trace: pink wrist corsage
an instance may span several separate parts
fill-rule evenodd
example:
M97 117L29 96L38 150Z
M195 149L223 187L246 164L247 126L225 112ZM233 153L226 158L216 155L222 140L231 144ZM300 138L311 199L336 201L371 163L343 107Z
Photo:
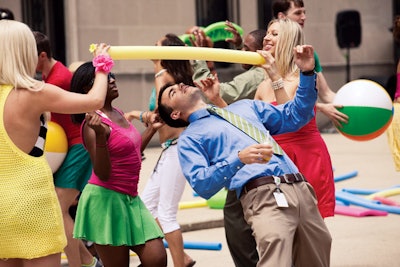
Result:
M95 72L101 71L102 72L109 73L114 65L114 61L113 60L110 56L104 55L99 55L95 57L92 62L94 67L95 67Z

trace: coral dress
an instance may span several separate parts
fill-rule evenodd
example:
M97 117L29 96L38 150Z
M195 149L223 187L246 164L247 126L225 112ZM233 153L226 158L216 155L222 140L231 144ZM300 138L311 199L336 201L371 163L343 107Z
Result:
M307 180L314 188L318 202L318 208L323 218L331 216L334 216L335 200L335 189L333 173L331 159L326 145L318 129L315 117L312 120L296 132L277 135L273 136L274 138L296 165L301 173L305 176Z

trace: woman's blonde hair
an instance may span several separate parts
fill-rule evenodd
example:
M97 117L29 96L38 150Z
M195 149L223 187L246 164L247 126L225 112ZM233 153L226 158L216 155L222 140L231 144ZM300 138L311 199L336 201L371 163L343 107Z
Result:
M283 78L293 73L298 73L298 68L294 61L294 55L293 51L296 46L304 44L304 35L300 25L298 23L286 18L284 19L274 19L268 24L268 28L274 23L279 23L278 40L275 49L275 58L276 64L280 73Z
M15 88L19 88L34 89L34 86L37 81L33 78L37 67L38 57L35 39L31 30L26 24L13 20L0 20L0 51L2 51L2 55L0 57L0 84L11 85Z

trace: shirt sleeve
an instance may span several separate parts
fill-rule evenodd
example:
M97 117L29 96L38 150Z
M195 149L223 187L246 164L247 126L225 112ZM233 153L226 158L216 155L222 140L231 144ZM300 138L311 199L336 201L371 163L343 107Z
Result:
M257 90L258 86L265 78L265 72L262 68L258 67L252 67L251 69L244 72L234 77L232 81L225 83L220 83L220 94L223 99L229 104L237 101L243 99L254 99L255 94Z
M315 66L314 70L318 73L322 72L323 70L321 65L320 62L318 54L314 51Z
M255 94L258 86L266 77L265 71L259 67L252 67L252 68L240 74L235 76L231 82L220 83L220 94L227 104L230 104L238 100L245 99L254 99ZM204 61L196 60L193 65L194 71L193 80L197 82L201 80L206 79L211 73L207 66L207 63Z
M193 79L193 81L198 82L207 78L210 74L211 73L209 69L208 68L206 61L200 60L195 60L192 66L193 66L194 73L192 77Z
M197 140L192 136L182 134L179 139L178 146L180 165L181 163L182 170L187 180L196 193L198 193L203 198L208 199L218 192L224 187L228 187L232 176L234 176L238 170L242 168L244 165L240 160L237 153L232 153L216 162L209 162L210 155L206 152L205 148L207 141L202 139Z
M254 101L255 108L264 125L264 127L268 129L271 135L273 135L297 131L313 118L315 114L314 109L315 103L317 99L316 80L316 74L308 76L300 74L300 80L296 94L294 99L283 104L276 106L276 111L272 110L273 107L266 108L263 101Z

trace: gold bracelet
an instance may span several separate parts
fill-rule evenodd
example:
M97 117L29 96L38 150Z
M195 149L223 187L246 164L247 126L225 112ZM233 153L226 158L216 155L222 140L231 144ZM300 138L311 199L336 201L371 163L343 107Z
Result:
M272 88L274 91L279 89L284 88L284 82L282 78L278 79L277 81L273 81L272 84Z

